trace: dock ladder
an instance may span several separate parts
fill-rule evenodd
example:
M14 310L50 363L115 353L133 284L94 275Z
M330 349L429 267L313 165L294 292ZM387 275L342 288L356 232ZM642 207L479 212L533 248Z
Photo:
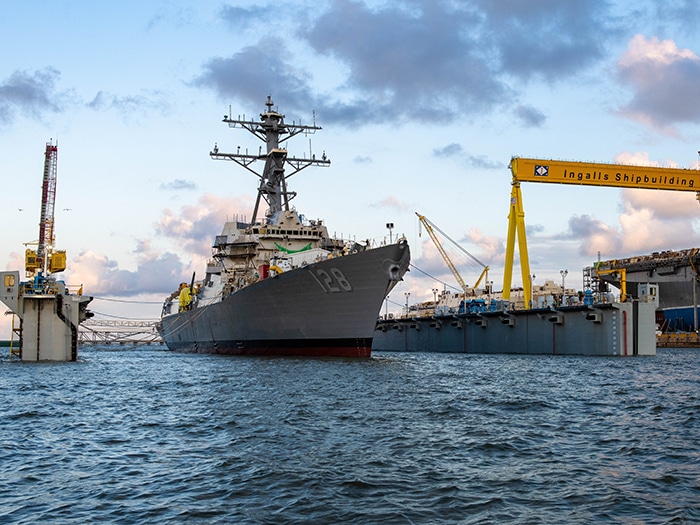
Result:
M12 326L10 344L10 357L16 356L21 358L22 346L22 319L20 318L13 312L12 315ZM19 326L16 326L15 321L17 318L19 321ZM17 343L15 347L15 335L17 338Z

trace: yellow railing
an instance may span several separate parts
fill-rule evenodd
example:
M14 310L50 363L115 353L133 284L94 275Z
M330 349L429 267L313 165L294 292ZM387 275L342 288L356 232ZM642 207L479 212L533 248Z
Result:
M15 356L19 357L21 354L21 323L18 328L15 324L15 320L17 317L13 312L12 316L11 327L10 352L10 356ZM16 334L19 338L17 342L17 346L15 346L15 336Z
M700 334L693 332L671 332L667 333L662 333L656 335L657 347L700 347Z
M53 295L60 292L58 283L49 284L47 283L44 284L41 291L39 293L35 288L33 282L28 281L21 284L20 289L20 294L25 295L30 295L38 293L50 295ZM82 296L83 292L83 285L70 285L62 284L63 291L68 294L72 294Z

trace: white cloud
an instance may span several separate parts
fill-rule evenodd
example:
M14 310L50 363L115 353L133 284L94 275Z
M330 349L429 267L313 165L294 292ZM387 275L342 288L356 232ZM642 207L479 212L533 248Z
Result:
M220 232L224 223L235 216L244 221L245 213L252 209L252 204L248 198L221 197L211 194L205 194L199 198L197 204L182 206L180 210L176 212L169 209L165 209L159 222L155 227L157 233L176 242L182 249L183 253L197 254L201 256L210 256L213 237Z
M618 67L625 69L630 69L634 70L639 64L645 62L654 63L658 65L670 65L679 60L684 59L698 60L697 54L688 49L679 49L673 40L665 40L661 41L656 37L651 37L647 40L643 35L637 34L629 42L628 50L621 57L618 63Z
M411 207L406 203L399 200L394 197L386 197L378 202L370 205L371 207L378 208L384 208L396 210L401 211L410 211Z
M660 40L656 37L646 38L642 35L635 35L630 41L626 52L622 54L617 64L618 74L621 81L633 89L633 97L627 104L620 108L620 114L670 135L678 134L675 126L681 123L696 122L700 116L700 57L688 49L681 49L671 40Z

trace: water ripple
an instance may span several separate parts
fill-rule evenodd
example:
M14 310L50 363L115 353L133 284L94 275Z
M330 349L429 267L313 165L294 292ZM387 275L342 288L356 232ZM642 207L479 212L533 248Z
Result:
M700 523L700 362L695 351L666 349L653 358L626 359L537 356L418 354L379 354L369 360L246 358L169 353L156 347L96 347L82 349L80 362L36 365L1 358L0 455L0 524L144 523L351 523L457 523L476 524L527 523Z

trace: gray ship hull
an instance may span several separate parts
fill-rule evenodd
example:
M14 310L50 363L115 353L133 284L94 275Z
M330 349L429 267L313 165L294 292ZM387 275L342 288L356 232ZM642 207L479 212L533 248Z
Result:
M687 280L681 281L665 281L657 280L660 295L659 308L656 319L660 329L665 332L684 331L694 331L699 324L698 321L699 317L697 305L697 291L692 290L695 282L694 275ZM687 268L684 273L690 273L691 269Z
M220 302L164 317L158 325L158 331L169 349L190 352L247 355L289 355L314 356L369 357L375 324L383 302L389 292L407 271L411 252L405 242L394 244L345 256L332 258L261 280L230 295Z

